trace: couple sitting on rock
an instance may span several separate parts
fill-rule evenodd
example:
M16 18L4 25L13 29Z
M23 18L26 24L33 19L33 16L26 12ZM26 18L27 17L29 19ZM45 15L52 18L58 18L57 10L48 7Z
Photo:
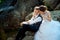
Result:
M46 6L42 5L41 6L37 6L34 8L34 12L33 15L31 19L25 22L23 22L21 23L22 27L19 31L17 35L15 40L21 40L26 36L25 33L27 31L31 31L35 32L34 40L59 40L59 37L57 37L59 34L60 33L58 28L60 27L59 23L60 24L58 21L53 21L51 18L50 12L48 11ZM58 34L58 32L59 32L59 33Z

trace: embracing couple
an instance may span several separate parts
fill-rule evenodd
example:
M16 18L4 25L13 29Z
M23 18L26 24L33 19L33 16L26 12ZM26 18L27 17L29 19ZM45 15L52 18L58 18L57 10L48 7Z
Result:
M26 36L25 33L27 31L31 31L35 32L34 39L35 40L60 40L59 36L60 38L60 34L59 30L60 32L59 26L60 28L60 23L57 21L53 21L51 17L50 12L48 11L46 6L42 5L41 6L37 6L34 8L34 12L32 18L29 20L25 22L22 22L21 25L22 27L19 31L16 36L16 39L14 40L21 40Z

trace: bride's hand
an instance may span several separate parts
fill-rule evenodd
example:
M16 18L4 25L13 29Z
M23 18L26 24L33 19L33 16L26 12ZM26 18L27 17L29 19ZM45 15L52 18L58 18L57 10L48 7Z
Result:
M46 19L48 17L43 15L41 16Z
M49 20L47 21L51 21L51 18L47 16L43 16L43 18Z

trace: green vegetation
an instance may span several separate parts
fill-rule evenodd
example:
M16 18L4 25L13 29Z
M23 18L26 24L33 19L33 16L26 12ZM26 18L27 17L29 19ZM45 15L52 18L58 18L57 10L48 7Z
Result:
M0 0L0 4L1 4L6 0Z

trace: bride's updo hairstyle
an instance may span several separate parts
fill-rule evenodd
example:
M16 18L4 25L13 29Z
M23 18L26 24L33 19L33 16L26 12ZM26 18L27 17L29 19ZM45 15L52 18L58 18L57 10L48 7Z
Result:
M42 5L43 6L40 6L39 10L43 12L45 12L47 9L47 7Z

